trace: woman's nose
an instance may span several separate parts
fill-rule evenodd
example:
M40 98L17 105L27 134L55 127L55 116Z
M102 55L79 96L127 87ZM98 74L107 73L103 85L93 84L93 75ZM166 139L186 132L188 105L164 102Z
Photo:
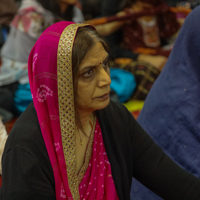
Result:
M98 86L101 87L107 86L111 84L110 72L109 67L107 70L102 67L100 71L99 77Z

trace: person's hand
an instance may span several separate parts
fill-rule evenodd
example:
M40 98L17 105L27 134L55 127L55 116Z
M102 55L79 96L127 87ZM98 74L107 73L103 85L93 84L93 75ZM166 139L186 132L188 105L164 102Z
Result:
M140 54L137 59L138 61L142 61L149 62L151 64L160 71L162 71L163 68L167 61L167 57L162 56L158 55L154 55L156 56L152 55Z

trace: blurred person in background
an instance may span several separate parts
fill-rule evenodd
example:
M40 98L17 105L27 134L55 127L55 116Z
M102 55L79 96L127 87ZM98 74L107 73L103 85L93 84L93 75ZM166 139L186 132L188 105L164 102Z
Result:
M82 10L84 17L85 20L93 19L99 17L100 17L101 13L101 9L98 8L101 8L101 5L103 1L101 0L80 0L81 6L82 6Z
M177 200L200 200L200 179L184 170L174 163L138 124L132 115L122 104L110 101L110 71L108 63L109 57L109 48L103 39L99 36L94 28L85 24L78 24L65 21L54 24L44 31L31 51L28 63L30 84L33 101L17 120L8 138L2 159L2 186L0 190L0 199L7 200L95 200L130 200L130 193L132 177L136 178L164 199Z
M14 0L0 0L0 50L6 39L9 32L9 25L17 11L17 6ZM11 119L13 116L11 112L13 103L13 89L16 87L12 85L8 86L10 87L0 87L0 115L3 121L4 122L5 122ZM1 57L0 60L0 77L1 75L1 67L2 63L1 62Z
M116 15L113 22L95 26L99 34L106 37L108 43L111 48L111 56L114 61L113 68L121 68L130 72L135 76L137 84L136 88L131 98L135 100L145 100L154 82L162 70L166 62L173 45L174 38L175 38L180 26L176 19L176 14L170 11L170 7L162 0L113 0L102 2L101 12L102 16L111 16ZM147 13L147 15L133 20L130 19L122 21L117 21L117 18L124 15L128 15L137 12L142 12ZM160 14L148 15L149 10L154 10L158 8L162 11Z
M3 123L4 123L12 118L13 116L11 112L11 107L13 99L12 93L8 88L4 88L0 87L0 176L2 173L1 159L6 140L7 140L7 134L6 129ZM0 50L7 37L7 35L9 31L9 25L17 11L17 6L14 0L0 0ZM1 57L0 59L0 76L1 74Z
M1 48L6 39L7 34L9 30L9 25L17 11L17 7L15 1L13 0L0 0L0 48Z
M200 148L200 105L199 103L200 95L199 91L200 87L200 38L199 34L200 28L199 24L200 14L200 6L198 6L189 14L184 23L177 38L170 56L162 72L155 82L148 95L145 101L144 106L137 120L140 124L163 150L175 161L183 168L196 176L200 179L200 156L199 152ZM143 200L159 200L161 199L134 179L132 190L132 199Z
M0 119L0 176L2 173L2 169L1 160L5 144L6 141L8 136L6 130L5 126L4 126L1 117Z
M14 106L10 104L10 107L15 108L13 112L19 114L24 111L27 106L31 100L30 87L28 83L27 68L28 57L31 50L33 46L43 31L48 27L56 22L63 20L68 20L76 22L83 22L84 20L82 12L78 6L76 6L78 0L47 0L22 0L19 8L15 16L10 25L10 31L6 41L3 46L1 50L1 58L2 62L0 78L0 88L5 88L11 92L12 100L14 95ZM12 86L12 89L9 88Z
M180 26L176 19L175 14L170 11L168 5L162 0L126 0L122 1L116 0L116 4L115 9L111 6L115 1L104 1L102 4L102 15L109 16L114 14L118 11L117 16L128 14L136 12L147 12L152 9L160 8L162 12L160 14L143 16L135 20L131 21L131 19L124 21L117 21L101 25L96 26L97 30L99 34L104 36L108 36L108 40L111 47L111 53L116 57L130 58L134 60L144 60L152 64L161 71L163 67L166 62L169 55L171 49L168 51L162 49L162 47L168 44L168 40L179 30Z

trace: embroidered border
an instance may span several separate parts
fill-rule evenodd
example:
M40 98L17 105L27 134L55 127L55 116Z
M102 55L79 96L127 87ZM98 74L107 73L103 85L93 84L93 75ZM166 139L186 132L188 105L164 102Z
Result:
M71 24L66 27L62 33L59 41L57 57L57 69L58 91L59 107L61 132L63 149L67 170L68 182L71 193L74 200L79 200L80 198L78 186L79 187L78 179L76 172L77 161L76 156L76 150L75 127L75 122L74 99L73 89L72 70L72 50L75 36L78 28L84 26L89 26L85 24Z
M80 184L87 170L92 154L93 146L94 134L96 126L96 118L95 116L93 127L90 138L88 143L88 147L86 151L85 161L83 165L80 170L79 175L78 173L78 178L79 184Z

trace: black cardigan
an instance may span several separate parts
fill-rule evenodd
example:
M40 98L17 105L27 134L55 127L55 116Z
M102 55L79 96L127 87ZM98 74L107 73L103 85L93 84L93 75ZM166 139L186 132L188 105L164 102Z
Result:
M120 200L126 200L130 199L130 193L132 177L134 177L158 195L165 199L174 200L200 200L200 180L194 176L185 171L172 161L162 150L145 132L135 120L130 112L122 105L118 103L111 102L105 109L97 111L97 115L102 131L104 143L109 160L111 164L112 172L113 177L117 191ZM19 118L15 124L9 135L4 152L2 161L3 179L0 195L0 200L55 200L55 185L53 172L42 136L37 117L33 104L31 103L23 114Z

